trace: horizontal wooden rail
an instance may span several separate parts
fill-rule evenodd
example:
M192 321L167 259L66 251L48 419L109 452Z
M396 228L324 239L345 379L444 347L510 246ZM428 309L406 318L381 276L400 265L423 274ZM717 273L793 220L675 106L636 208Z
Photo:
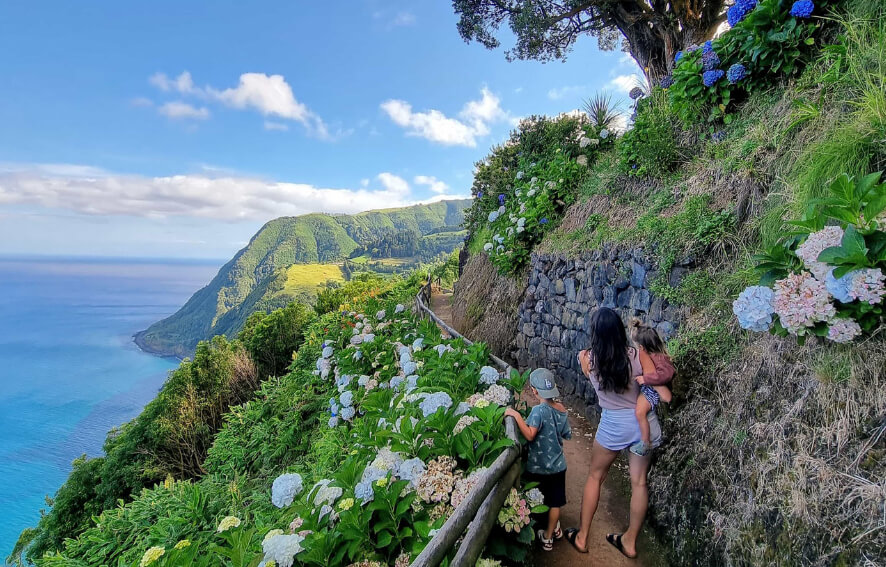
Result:
M500 510L511 488L519 477L520 467L520 449L516 423L513 418L507 417L505 421L505 433L514 443L500 454L473 489L459 505L417 558L412 562L410 567L438 567L458 542L464 532L468 529L451 565L461 567L471 567L475 564L496 521ZM430 301L432 281L430 277L416 296L416 310L428 316L452 337L461 339L468 345L474 344L439 318L427 305ZM512 369L506 362L491 354L490 359L509 377Z

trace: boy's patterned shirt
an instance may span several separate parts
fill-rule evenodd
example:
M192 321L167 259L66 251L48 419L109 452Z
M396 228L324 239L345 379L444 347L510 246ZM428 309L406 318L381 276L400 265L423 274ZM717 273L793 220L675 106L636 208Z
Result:
M568 420L568 415L555 409L546 403L541 403L532 409L526 421L527 425L538 429L535 439L529 443L529 453L527 467L528 472L536 474L553 474L566 470L567 466L562 446L562 439L571 439L572 435Z

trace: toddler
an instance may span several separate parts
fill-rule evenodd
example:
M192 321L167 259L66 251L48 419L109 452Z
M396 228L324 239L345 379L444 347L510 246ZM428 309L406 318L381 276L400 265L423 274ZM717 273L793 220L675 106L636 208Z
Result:
M572 434L566 409L557 399L560 395L554 381L554 374L549 370L542 367L531 372L529 381L533 393L541 402L533 407L525 422L519 412L512 408L507 408L505 415L513 417L521 433L529 442L527 477L532 482L538 482L540 490L544 498L544 504L549 507L547 529L537 531L544 551L551 551L553 547L553 539L562 539L563 533L559 525L560 508L566 503L566 492L565 476L567 467L562 445L563 439L571 439Z
M670 398L669 390L665 390L675 375L675 369L662 339L652 327L643 324L637 318L631 321L631 338L634 344L648 354L656 368L654 372L644 373L642 377L638 378L642 395L638 397L636 408L636 417L641 431L641 442L631 446L630 451L641 456L645 456L651 448L651 437L648 413L655 410L660 401L660 391Z

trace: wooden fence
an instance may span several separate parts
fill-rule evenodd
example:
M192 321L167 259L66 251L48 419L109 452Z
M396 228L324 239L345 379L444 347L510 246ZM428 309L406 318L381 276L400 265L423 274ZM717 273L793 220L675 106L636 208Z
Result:
M458 544L454 558L450 563L450 567L474 567L494 526L500 511L510 491L520 476L520 445L515 421L509 416L505 423L506 436L515 442L503 451L488 469L481 479L428 544L419 556L412 562L411 567L437 567ZM473 343L439 318L429 307L432 290L431 277L416 296L415 305L416 313L426 315L454 338L460 338L468 345ZM499 357L489 356L506 376L510 376L512 368Z

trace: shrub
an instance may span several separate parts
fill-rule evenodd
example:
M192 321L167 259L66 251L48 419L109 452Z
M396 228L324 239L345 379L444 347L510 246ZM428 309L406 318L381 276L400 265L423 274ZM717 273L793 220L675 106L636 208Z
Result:
M638 101L636 117L632 127L617 142L620 166L623 171L633 176L662 175L671 171L686 159L688 151L677 142L680 126L671 109L667 94L660 88L655 88L649 96Z

